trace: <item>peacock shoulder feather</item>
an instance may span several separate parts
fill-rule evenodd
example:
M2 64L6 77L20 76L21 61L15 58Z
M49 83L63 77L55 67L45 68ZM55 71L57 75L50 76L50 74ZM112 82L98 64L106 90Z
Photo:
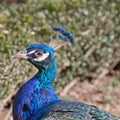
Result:
M120 119L109 113L100 109L95 106L89 105L84 103L78 102L64 101L62 100L54 104L44 116L41 120L120 120Z

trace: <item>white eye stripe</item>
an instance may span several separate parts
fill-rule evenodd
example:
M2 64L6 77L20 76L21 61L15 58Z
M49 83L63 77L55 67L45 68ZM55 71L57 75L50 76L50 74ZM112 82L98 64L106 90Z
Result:
M40 61L38 62L45 60L49 55L49 53L44 53L43 55L37 58L34 58L35 61Z
M29 55L35 52L37 50L32 50L34 51L30 51L29 53L26 53Z

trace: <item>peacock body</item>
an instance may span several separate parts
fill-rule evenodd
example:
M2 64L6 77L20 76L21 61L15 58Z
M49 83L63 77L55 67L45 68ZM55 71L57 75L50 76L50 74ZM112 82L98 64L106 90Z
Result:
M15 97L13 105L13 119L16 120L120 120L120 119L113 115L105 111L101 110L94 106L88 105L84 103L72 102L68 101L60 100L57 96L52 85L56 76L57 71L57 67L56 62L54 55L55 50L59 48L63 45L64 45L69 39L72 44L74 43L74 39L72 34L71 33L66 31L65 29L58 26L54 26L53 29L58 32L57 35L53 35L51 39L51 42L49 46L44 44L33 44L27 48L27 49L16 54L14 57L22 58L26 59L31 63L37 68L38 68L38 72L19 89Z

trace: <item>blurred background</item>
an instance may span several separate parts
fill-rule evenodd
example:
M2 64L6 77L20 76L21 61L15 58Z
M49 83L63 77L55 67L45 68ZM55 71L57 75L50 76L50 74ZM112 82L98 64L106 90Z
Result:
M84 102L90 104L95 105L120 117L120 0L114 0L116 1L108 0L68 0L62 1L64 0L0 0L0 120L12 120L11 113L12 107L12 103L15 94L19 87L31 77L37 70L29 63L27 61L21 60L12 59L11 56L15 53L26 48L28 46L33 43L45 43L49 44L51 36L53 32L51 28L52 25L59 25L63 27L72 32L76 40L76 44L72 46L68 44L56 52L56 57L58 65L58 74L54 84L55 89L60 98L64 99Z

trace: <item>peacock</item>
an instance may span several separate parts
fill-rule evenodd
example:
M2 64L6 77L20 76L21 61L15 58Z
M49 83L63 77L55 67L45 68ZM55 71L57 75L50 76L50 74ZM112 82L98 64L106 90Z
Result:
M14 55L15 58L23 58L25 59L34 65L38 70L38 72L29 80L22 86L20 88L16 94L14 99L13 106L13 119L16 120L120 120L120 118L117 118L116 116L109 113L94 106L79 102L75 102L62 100L58 98L53 87L53 83L56 76L57 70L57 66L56 61L54 55L55 51L70 41L71 45L75 43L74 36L64 28L60 26L54 26L51 28L55 31L53 35L51 36L51 40L49 45L43 44L33 44L24 50Z

